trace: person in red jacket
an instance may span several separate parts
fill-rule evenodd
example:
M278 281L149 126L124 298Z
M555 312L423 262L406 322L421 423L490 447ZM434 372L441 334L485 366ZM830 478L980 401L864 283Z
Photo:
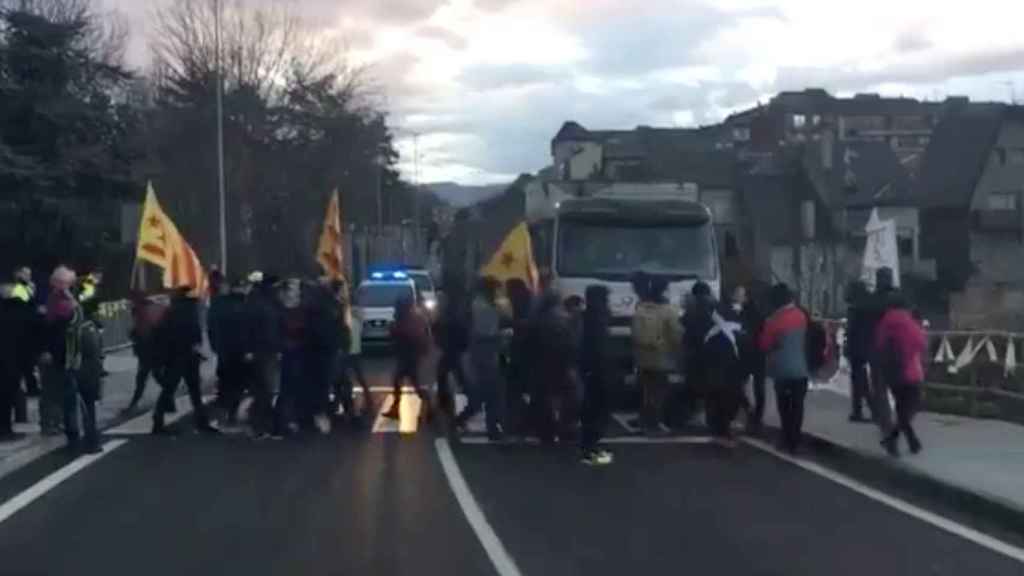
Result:
M927 348L927 340L924 330L908 308L905 297L896 291L888 295L888 307L874 333L874 349L883 372L882 377L888 383L895 400L897 416L897 424L881 443L891 456L899 456L898 439L902 431L913 454L921 452L922 445L912 425L913 419L921 400L921 385L924 379L922 358Z
M391 407L383 416L387 418L399 419L402 381L408 379L422 401L421 415L429 416L429 399L420 382L419 371L422 359L430 353L431 343L429 324L412 298L404 297L396 305L395 320L391 330L396 358L396 366L393 378L393 402Z

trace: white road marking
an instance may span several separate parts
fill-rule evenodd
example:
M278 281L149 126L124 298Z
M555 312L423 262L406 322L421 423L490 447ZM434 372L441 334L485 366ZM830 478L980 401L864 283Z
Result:
M499 576L520 576L520 572L514 561L503 545L481 510L458 466L447 440L442 438L435 440L435 447L441 464L449 485L470 525L496 570Z
M645 444L658 445L676 444L685 445L702 445L712 443L712 438L705 436L674 436L658 437L629 436L625 437L606 437L600 443L613 445L636 444L641 445ZM459 439L459 443L470 445L479 445L502 444L502 442L493 442L485 436L465 436ZM521 443L530 444L540 444L539 438L530 437L520 441L512 441L511 444Z
M816 474L862 495L933 526L986 548L1007 556L1020 562L1024 562L1024 549L1012 545L914 505L898 498L891 496L816 463L780 452L768 444L759 440L748 438L742 438L746 443L812 473Z
M636 413L613 413L612 416L616 422L624 428L628 433L635 434L641 432L640 428L635 427L630 424L629 420L636 417Z
M42 479L38 482L1 505L0 506L0 524L4 521L83 469L109 454L127 442L127 440L113 440L103 444L103 452L93 455L88 455L80 457Z

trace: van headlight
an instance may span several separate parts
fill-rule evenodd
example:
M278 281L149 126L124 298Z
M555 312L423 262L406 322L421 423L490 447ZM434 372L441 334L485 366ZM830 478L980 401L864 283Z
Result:
M437 305L437 301L433 299L426 299L424 302L424 307L428 310L432 311L436 309Z

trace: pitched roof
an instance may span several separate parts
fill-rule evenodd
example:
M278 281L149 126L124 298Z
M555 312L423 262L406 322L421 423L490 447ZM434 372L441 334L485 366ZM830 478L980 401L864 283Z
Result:
M832 198L836 198L848 207L861 207L890 205L908 205L914 203L913 188L909 172L887 143L881 142L849 142L835 144L833 150L832 169L824 172L826 180L833 189Z
M960 207L969 205L978 181L982 174L1004 119L1006 105L971 104L959 112L950 114L943 119L934 130L922 164L915 191L924 207Z

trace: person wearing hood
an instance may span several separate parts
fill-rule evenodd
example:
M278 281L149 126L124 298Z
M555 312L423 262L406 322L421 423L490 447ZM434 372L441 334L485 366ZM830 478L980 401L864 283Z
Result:
M280 376L280 356L283 350L283 342L285 327L280 303L275 293L276 277L267 274L260 283L256 286L246 302L246 323L245 330L248 336L248 342L246 359L250 361L252 402L249 421L252 438L261 439L269 437L272 431L273 419L273 398L279 384Z
M79 408L81 414L83 451L88 454L96 454L102 452L100 437L97 425L96 406L102 395L102 381L104 377L104 358L102 335L102 328L97 319L98 300L94 298L84 301L79 308L81 317L72 322L72 329L77 332L72 336L77 342L75 358L69 358L68 367L70 372L69 385L65 393L65 426L71 445L77 445L79 436L78 425Z
M199 315L199 300L191 295L192 287L184 287L176 290L169 308L156 333L157 347L161 354L161 393L153 412L152 435L173 435L165 426L165 415L175 402L176 392L182 380L185 381L197 428L202 433L215 434L220 431L209 422L202 400L200 366L203 359L201 351L203 341Z
M338 301L330 289L329 280L323 278L321 281L304 287L303 294L305 316L304 329L305 336L304 389L301 394L303 400L300 415L300 424L306 427L312 425L322 435L330 434L332 427L329 415L330 403L330 386L343 338L342 328L343 324L342 313Z
M430 399L423 386L420 377L420 370L423 361L430 352L431 340L428 322L412 297L401 297L395 305L395 318L391 333L396 359L396 364L392 379L392 403L390 409L382 414L385 418L399 419L403 382L407 380L421 400L421 418L430 419Z
M734 289L731 310L737 315L745 336L742 340L744 344L740 350L744 371L744 379L750 378L752 384L753 400L752 404L742 393L740 399L747 412L747 432L753 434L759 433L763 425L763 418L766 400L766 391L765 356L756 343L764 324L765 318L755 299L751 297L745 286L738 286Z
M506 383L505 419L507 432L517 436L525 435L527 427L527 408L524 397L529 388L531 356L529 352L528 337L531 308L533 304L533 295L526 282L517 277L506 281L506 292L510 302L511 310L510 325L512 334L508 349L508 366Z
M744 359L744 351L748 349L747 337L740 316L729 306L719 306L711 311L709 330L703 335L701 353L705 361L706 395L706 418L708 427L713 439L720 445L730 448L736 447L731 428L741 403L743 381L749 374Z
M227 293L217 297L208 317L208 330L211 346L218 356L218 384L216 405L219 412L224 414L223 424L234 426L237 422L239 407L244 394L249 385L251 374L251 363L249 357L251 335L249 329L247 297L249 293L249 284L245 281L240 280L230 283Z
M635 310L631 327L633 354L638 373L636 378L644 396L640 423L648 434L655 435L665 431L666 403L670 389L668 376L678 369L676 352L682 340L679 320L680 314L678 309L669 303L665 295L669 282L663 277L637 273L633 280L633 287L640 301Z
M534 414L534 424L542 443L547 445L554 444L556 434L563 443L573 436L576 422L571 387L574 377L573 372L578 351L572 336L570 321L561 297L557 290L550 288L541 295L532 321L530 349L536 359L537 376L531 395L531 408Z
M776 284L771 290L770 298L775 311L767 320L758 341L762 351L767 354L767 374L774 381L778 411L782 429L782 448L792 453L797 451L801 443L805 401L810 374L806 343L809 320L807 313L797 306L793 295L787 284Z
M892 457L899 456L898 440L901 432L906 439L910 450L914 455L922 451L922 445L913 426L913 419L919 407L921 396L921 387L924 380L923 358L927 351L927 337L920 323L909 309L905 297L898 292L890 292L888 300L888 309L882 318L874 335L873 346L881 366L883 380L887 382L895 400L897 423L888 435L880 443Z
M591 285L585 289L585 307L582 323L582 339L580 359L580 369L584 387L581 417L581 462L587 465L604 465L611 464L613 460L612 453L600 447L600 443L605 433L609 418L608 382L613 371L610 353L610 326L609 291L604 285Z
M879 326L889 307L890 295L896 291L894 275L892 268L884 267L876 270L875 281L875 291L869 302L866 325L867 330L865 337L871 352L868 359L871 377L870 382L871 399L870 403L875 420L879 428L883 439L892 436L893 429L892 412L889 401L889 384L885 379L885 372L883 359L877 355L878 350L871 346L872 339L878 331Z

